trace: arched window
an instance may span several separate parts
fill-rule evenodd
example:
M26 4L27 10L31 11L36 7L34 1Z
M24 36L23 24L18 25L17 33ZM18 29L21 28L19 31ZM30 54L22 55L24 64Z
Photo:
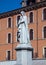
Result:
M33 40L33 29L30 29L30 40Z
M43 57L46 58L46 47L44 48L43 49Z
M43 20L46 20L46 7L43 11Z
M18 22L20 18L20 14L18 17L17 15L17 25L18 27Z
M11 28L12 26L12 19L10 18L8 18L8 28Z
M30 23L34 22L33 21L33 12L30 12L30 17L29 15L30 19Z
M7 51L6 54L6 60L10 60L10 51Z
M44 55L46 59L46 48L44 48Z
M46 27L44 27L44 38L46 38Z
M11 43L11 33L9 33L8 36L8 43Z

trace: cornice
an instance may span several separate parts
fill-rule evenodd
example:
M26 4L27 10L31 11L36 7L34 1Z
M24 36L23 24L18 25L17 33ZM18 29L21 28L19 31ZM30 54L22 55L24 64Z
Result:
M46 7L46 1L42 1L44 2L39 2L31 5L29 6L24 7L14 10L8 12L2 13L0 15L0 19L5 18L11 16L18 14L20 14L21 11L23 11L27 12L33 10L37 10L39 8Z

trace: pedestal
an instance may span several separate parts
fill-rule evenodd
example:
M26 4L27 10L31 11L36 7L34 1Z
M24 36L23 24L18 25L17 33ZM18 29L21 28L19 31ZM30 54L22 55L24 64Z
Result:
M16 48L17 54L17 58L16 65L32 65L32 54L33 48L29 45L31 44L19 44Z

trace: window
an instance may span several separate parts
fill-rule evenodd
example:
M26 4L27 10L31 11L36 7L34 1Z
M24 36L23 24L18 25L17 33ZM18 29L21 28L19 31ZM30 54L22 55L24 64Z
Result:
M33 12L30 12L30 17L29 15L30 19L30 23L34 22L33 21Z
M30 29L30 40L33 40L33 29Z
M20 32L18 30L17 35L17 42L19 42L20 36Z
M37 1L35 0L27 0L27 5L31 5Z
M17 15L17 24L18 26L18 22L20 18L20 14L18 17Z
M29 0L27 0L27 6L30 5L32 5L32 2Z
M12 22L11 18L8 18L8 28L11 28Z
M44 48L44 50L45 54L44 55L46 59L46 48Z
M11 33L9 33L8 36L8 43L11 43Z
M32 0L32 3L35 3L36 1L37 0Z
M7 60L10 60L10 51L7 51Z
M46 47L44 48L43 49L43 57L46 58Z
M44 27L44 38L46 38L46 27Z
M43 20L46 20L46 7L43 11Z

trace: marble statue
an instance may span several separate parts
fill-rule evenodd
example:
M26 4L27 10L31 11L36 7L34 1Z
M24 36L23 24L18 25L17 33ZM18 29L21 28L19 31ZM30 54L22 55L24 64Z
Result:
M29 37L29 33L28 29L29 31L28 26L28 22L27 17L24 11L21 11L21 15L19 20L18 23L18 27L19 37L18 35L20 44L18 44L16 48L15 48L17 52L17 60L16 65L32 65L32 54L33 50L32 45L31 47L29 40L30 42Z
M18 23L18 29L20 38L19 39L20 43L25 43L25 44L29 43L29 37L28 24L27 17L24 11L21 11L21 15L19 20Z

